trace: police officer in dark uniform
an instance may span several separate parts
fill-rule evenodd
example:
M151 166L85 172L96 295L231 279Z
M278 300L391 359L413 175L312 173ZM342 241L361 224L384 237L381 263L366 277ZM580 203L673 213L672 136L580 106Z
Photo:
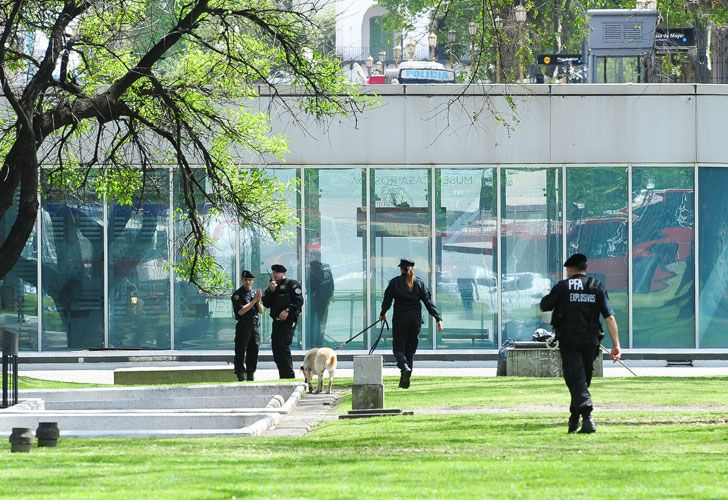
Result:
M591 415L593 408L589 387L592 377L594 361L600 352L600 343L602 336L599 314L605 319L613 346L610 353L612 359L617 360L621 357L621 352L616 319L608 300L608 294L604 286L595 278L586 276L587 266L587 257L583 254L578 253L569 257L564 263L568 279L558 282L540 302L541 311L553 311L551 323L556 334L562 359L563 376L571 394L570 415L568 423L568 433L575 433L579 427L579 420L581 416L582 424L579 433L592 433L597 430Z
M385 320L387 312L394 301L394 309L392 321L392 337L393 353L401 373L399 388L409 388L414 356L418 345L418 337L424 320L422 314L421 303L424 303L429 313L436 319L438 331L443 331L443 321L431 297L430 292L421 279L415 276L414 269L415 265L414 261L408 258L402 258L399 265L401 274L390 281L385 291L381 307L380 320Z
M283 265L275 264L270 267L273 272L273 279L262 296L262 302L265 307L270 309L270 315L273 320L271 339L273 356L281 379L290 379L295 378L292 361L290 348L293 338L298 317L301 313L304 302L302 288L298 281L286 278L285 274L287 270Z
M231 298L234 316L236 320L234 370L239 381L247 380L253 382L256 369L260 343L259 314L263 312L263 307L261 303L262 291L253 289L254 275L246 270L242 272L243 285L233 293Z

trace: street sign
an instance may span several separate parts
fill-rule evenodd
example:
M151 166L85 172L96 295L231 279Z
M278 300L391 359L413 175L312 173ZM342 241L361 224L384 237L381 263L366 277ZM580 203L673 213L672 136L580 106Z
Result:
M695 34L695 28L671 28L667 29L657 28L655 35L655 45L658 47L692 47L696 45Z
M576 65L582 65L583 63L581 54L541 54L537 56L537 63L544 65L565 65L569 64Z

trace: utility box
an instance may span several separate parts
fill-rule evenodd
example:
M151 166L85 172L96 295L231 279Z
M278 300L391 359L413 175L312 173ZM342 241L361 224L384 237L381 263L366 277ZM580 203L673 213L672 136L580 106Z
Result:
M562 371L561 357L559 349L548 349L545 342L515 342L512 347L508 348L506 362L506 376L547 377L562 377ZM597 357L594 363L593 377L599 377L603 376L603 363L601 352Z
M589 68L590 82L595 83L602 79L597 80L597 69L600 62L606 66L607 59L640 58L654 54L655 36L659 13L657 9L593 9L587 11L589 26ZM607 80L606 83L616 83Z

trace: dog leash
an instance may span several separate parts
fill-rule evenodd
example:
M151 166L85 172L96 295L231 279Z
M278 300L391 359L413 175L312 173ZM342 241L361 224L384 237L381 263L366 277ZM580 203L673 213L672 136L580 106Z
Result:
M382 321L383 320L379 319L367 327L338 346L333 349L333 350L337 350L346 345L350 342L358 337ZM385 318L384 323L386 323L386 319ZM380 336L381 338L381 334L380 332ZM388 324L387 327L388 329Z
M387 321L386 318L383 321L381 326L379 335L374 343L371 348L368 354L372 355L383 335L384 327L386 326L388 331L389 330L389 326Z

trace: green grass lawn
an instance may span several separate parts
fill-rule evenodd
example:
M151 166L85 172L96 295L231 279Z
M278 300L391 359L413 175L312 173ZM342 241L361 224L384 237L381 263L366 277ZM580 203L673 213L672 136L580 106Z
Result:
M709 498L728 497L728 413L727 378L609 378L596 380L593 386L598 432L592 435L566 435L568 395L562 380L551 379L419 377L408 391L397 390L395 378L386 378L386 407L415 410L414 416L345 420L324 423L304 438L82 439L61 439L58 448L34 448L30 454L11 454L7 445L1 470L1 495L17 498L227 498L238 497L291 498L480 498L484 497L573 498ZM431 410L486 407L487 412L441 414ZM344 412L351 404L347 396L339 409ZM346 388L351 380L338 380L337 387Z

